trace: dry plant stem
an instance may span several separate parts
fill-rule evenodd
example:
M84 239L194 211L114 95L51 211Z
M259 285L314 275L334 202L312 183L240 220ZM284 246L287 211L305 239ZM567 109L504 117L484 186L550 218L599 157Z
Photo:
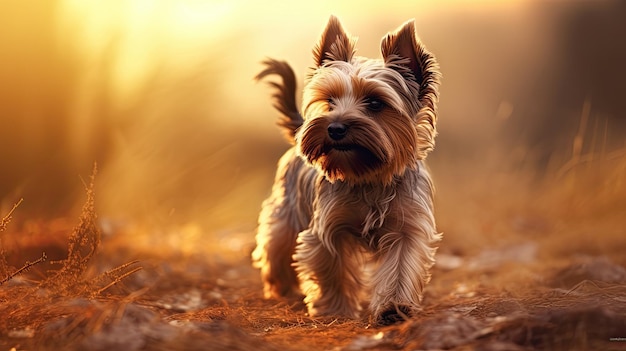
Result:
M80 217L80 222L74 229L69 239L68 258L58 262L64 264L55 276L44 281L42 285L52 286L60 292L72 291L79 294L86 294L91 297L95 297L132 274L142 269L142 267L138 267L125 271L128 267L137 263L138 261L129 262L107 271L90 280L83 277L89 263L100 245L101 235L97 222L97 216L95 212L94 185L97 169L95 165L89 184L85 183L85 187L87 198Z
M7 282L16 276L27 271L34 266L45 261L47 258L45 251L40 258L32 262L27 261L22 267L18 269L14 272L9 274L3 279L0 281L0 285L1 285Z
M0 239L0 276L6 276L1 282L0 280L0 285L11 279L20 272L29 268L28 263L17 272L13 273L9 273L10 268L9 267L6 260L5 253L2 247L1 236ZM3 217L0 221L0 232L5 231L6 227L11 220L12 219L12 215L17 208L23 201L22 197L12 208L7 215Z
M133 265L139 262L136 260L129 262L110 270L105 272L96 279L101 281L105 276L113 280L108 284L92 293L92 296L96 296L100 294L111 287L119 283L124 279L129 276L143 269L143 267L137 267L127 272L122 273L123 270L132 265Z
M0 232L4 231L9 222L11 221L13 212L16 210L19 205L23 202L23 198L21 198L12 208L7 215L3 217L0 221Z
M90 179L90 183L85 185L87 198L82 210L79 223L72 232L69 238L68 257L64 260L51 263L63 263L62 267L55 276L51 277L41 284L45 286L53 286L61 290L67 290L68 287L75 285L86 270L89 262L94 255L100 243L100 232L97 222L97 217L95 212L94 185L95 177L97 170L94 164L94 169Z

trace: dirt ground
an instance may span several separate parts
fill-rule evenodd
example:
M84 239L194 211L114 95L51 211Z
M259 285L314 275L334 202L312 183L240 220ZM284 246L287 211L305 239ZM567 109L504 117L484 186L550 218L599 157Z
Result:
M472 223L472 208L458 219L463 223L464 233L452 225L450 234L441 247L420 315L399 325L377 328L366 315L360 320L309 317L300 300L264 300L258 272L250 266L249 254L253 246L253 233L224 233L220 236L196 238L197 227L175 228L158 233L129 223L111 223L95 216L93 189L88 185L86 203L77 221L64 218L47 221L19 220L19 207L13 212L14 222L7 215L3 221L3 267L5 275L16 272L16 268L45 254L46 261L37 263L0 284L0 349L5 350L73 349L78 350L403 350L626 350L626 239L623 215L625 197L623 192L589 206L578 207L571 205L567 211L549 211L550 202L544 199L540 207L526 206L505 210L490 198L481 199L482 211L497 213L499 218L483 216ZM480 249L464 240L486 240L472 235L481 230L484 238L499 232L500 239ZM574 203L585 203L585 196L553 193L549 198L559 203L567 198ZM194 237L199 250L176 244Z

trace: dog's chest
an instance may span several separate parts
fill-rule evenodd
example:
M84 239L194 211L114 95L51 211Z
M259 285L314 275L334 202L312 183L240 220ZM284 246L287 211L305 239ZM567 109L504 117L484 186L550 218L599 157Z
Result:
M368 186L356 186L350 187L345 184L328 184L327 189L321 189L317 203L317 219L322 227L323 232L327 233L348 232L356 236L367 238L373 235L385 224L396 195L395 189L391 187L379 188Z

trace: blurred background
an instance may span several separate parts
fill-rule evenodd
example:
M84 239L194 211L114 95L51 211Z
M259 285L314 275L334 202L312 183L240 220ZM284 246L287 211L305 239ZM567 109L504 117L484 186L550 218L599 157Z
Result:
M626 209L626 99L624 95L626 51L626 1L460 1L318 1L307 3L240 0L92 1L88 0L0 1L0 209L4 215L19 198L25 199L18 212L25 218L53 219L77 212L84 199L84 184L97 162L96 203L106 231L131 226L150 228L147 243L157 243L165 228L182 228L169 243L193 250L200 237L214 241L238 236L251 243L261 201L269 194L277 160L288 146L275 126L276 114L271 107L269 87L252 81L266 56L289 61L302 82L312 61L311 51L331 14L338 15L346 30L359 37L358 54L378 58L381 37L413 17L420 37L439 60L443 74L437 147L428 159L438 188L437 210L440 229L448 236L449 251L494 240L517 230L542 234L562 221L577 220L583 213L610 224L609 232L623 235Z

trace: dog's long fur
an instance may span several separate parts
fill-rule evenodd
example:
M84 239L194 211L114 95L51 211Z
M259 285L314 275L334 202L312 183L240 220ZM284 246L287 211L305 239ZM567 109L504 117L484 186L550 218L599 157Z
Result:
M256 248L252 254L254 265L261 269L265 297L303 296L310 315L340 315L356 318L360 315L362 301L369 298L371 312L379 324L393 323L418 310L424 287L430 278L429 269L434 263L435 245L442 237L436 230L433 209L433 184L422 159L433 149L436 132L436 109L440 76L435 58L416 37L413 20L382 39L382 61L355 56L356 40L347 33L335 17L331 18L314 52L315 65L304 88L301 115L295 102L296 80L292 69L284 62L269 60L257 79L278 75L283 83L270 83L275 87L274 106L284 115L278 122L293 145L280 159L271 196L264 203L259 218ZM375 263L371 277L364 273L369 262Z

